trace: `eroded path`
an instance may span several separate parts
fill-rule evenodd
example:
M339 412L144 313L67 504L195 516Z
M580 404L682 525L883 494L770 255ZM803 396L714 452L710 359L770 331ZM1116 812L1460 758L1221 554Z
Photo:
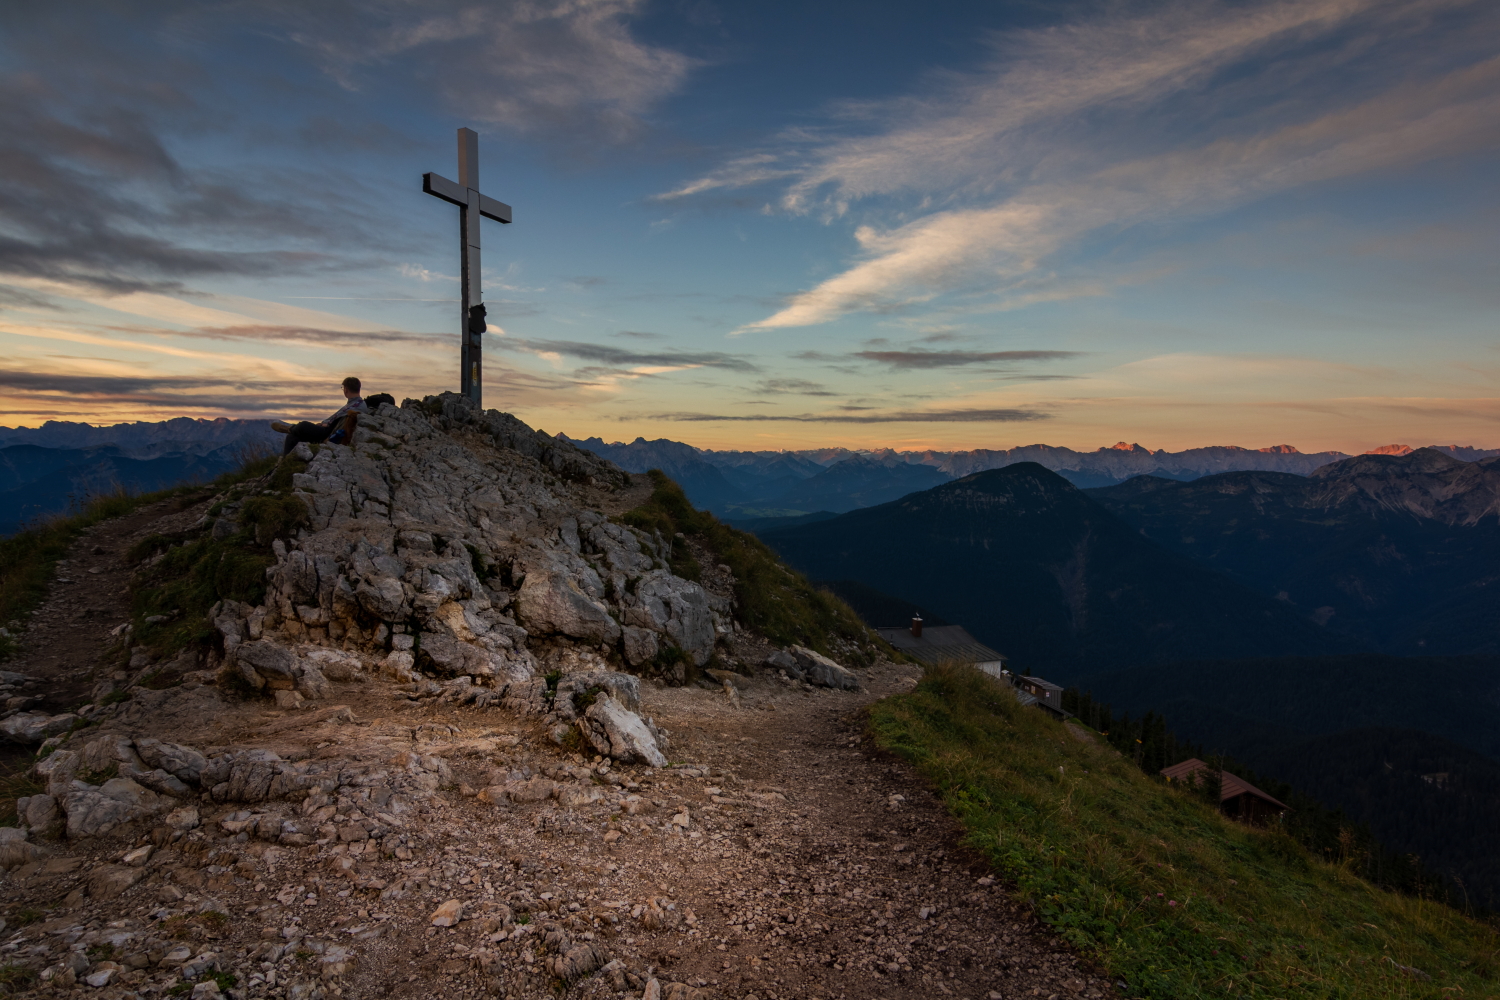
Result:
M957 826L906 766L873 749L863 733L863 706L915 683L913 667L887 665L860 673L865 692L814 690L765 673L738 682L736 691L642 686L643 711L671 734L670 769L612 766L552 744L540 719L452 705L371 675L335 684L334 698L297 711L277 711L268 700L233 700L189 672L187 683L133 696L101 720L99 732L181 741L212 753L257 748L331 777L332 792L295 801L224 805L196 795L169 814L102 837L42 844L43 854L0 877L5 930L0 957L48 976L31 984L38 996L157 997L197 976L196 996L211 996L207 977L217 970L231 994L244 997L431 996L719 998L1090 997L1109 995L1108 987L1036 924L959 844ZM65 708L122 669L110 629L125 620L123 553L135 538L199 516L193 509L159 509L99 526L75 545L52 599L35 620L23 669L44 679L46 705ZM287 817L305 822L311 844L260 839ZM519 783L535 795L495 795L489 790Z

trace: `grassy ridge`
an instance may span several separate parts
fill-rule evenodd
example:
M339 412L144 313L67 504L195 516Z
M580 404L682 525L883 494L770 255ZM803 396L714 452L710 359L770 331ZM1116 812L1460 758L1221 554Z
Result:
M1017 703L1010 693L971 666L930 669L914 691L874 705L870 722L879 744L913 762L935 783L968 832L968 838L1062 936L1127 984L1126 995L1174 1000L1202 997L1397 998L1500 997L1500 933L1440 903L1377 890L1340 865L1317 860L1281 830L1252 830L1227 821L1204 799L1145 775L1106 744L1079 741L1059 723Z
M54 575L57 561L63 557L80 532L101 521L123 515L154 499L156 495L132 495L121 492L91 497L74 513L52 518L8 538L0 539L0 620L13 634L32 611L45 597ZM15 636L0 636L0 660L10 659L17 651Z
M195 483L146 494L130 494L122 489L89 497L73 512L46 519L8 538L0 539L0 622L13 633L18 629L11 623L21 623L45 599L55 573L57 563L82 531L104 520L122 516L150 503L202 489L204 485ZM276 466L276 456L247 454L241 467L216 479L210 486L221 488L262 476ZM0 661L11 658L17 651L16 636L0 636Z
M891 652L843 601L827 590L815 588L806 578L784 566L777 555L754 535L728 527L708 512L695 510L680 487L660 470L650 470L654 491L645 503L621 516L620 521L645 531L659 531L674 544L670 561L673 574L696 581L701 570L689 548L675 537L679 533L700 543L733 572L740 617L746 625L780 644L799 644L845 660L856 660L872 647Z

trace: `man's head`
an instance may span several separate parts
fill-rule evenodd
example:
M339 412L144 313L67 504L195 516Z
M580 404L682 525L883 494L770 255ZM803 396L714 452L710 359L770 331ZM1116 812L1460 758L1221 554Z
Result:
M344 379L342 385L346 398L354 398L360 394L361 386L361 381L356 377L351 376Z

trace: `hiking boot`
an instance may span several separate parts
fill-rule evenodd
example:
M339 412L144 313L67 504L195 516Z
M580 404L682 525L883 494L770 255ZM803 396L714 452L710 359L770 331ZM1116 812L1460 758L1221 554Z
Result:
M273 431L284 434L292 431L293 425L286 422L277 420L279 421L272 421L270 425Z

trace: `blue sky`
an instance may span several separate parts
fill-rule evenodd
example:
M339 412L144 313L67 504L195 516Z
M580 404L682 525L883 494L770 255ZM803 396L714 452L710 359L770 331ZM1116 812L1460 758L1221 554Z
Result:
M5 5L0 21L0 424L206 416L318 416L332 408L344 373L401 398L457 387L456 210L419 190L424 170L455 177L455 129L480 131L482 188L516 208L513 226L485 223L486 403L573 437L669 437L708 447L1002 447L1039 442L1090 448L1124 439L1172 449L1212 443L1356 451L1391 442L1495 445L1499 438L1496 245L1500 219L1500 7L1466 0L1303 0L1293 3L742 4L584 0L552 3L248 2Z

